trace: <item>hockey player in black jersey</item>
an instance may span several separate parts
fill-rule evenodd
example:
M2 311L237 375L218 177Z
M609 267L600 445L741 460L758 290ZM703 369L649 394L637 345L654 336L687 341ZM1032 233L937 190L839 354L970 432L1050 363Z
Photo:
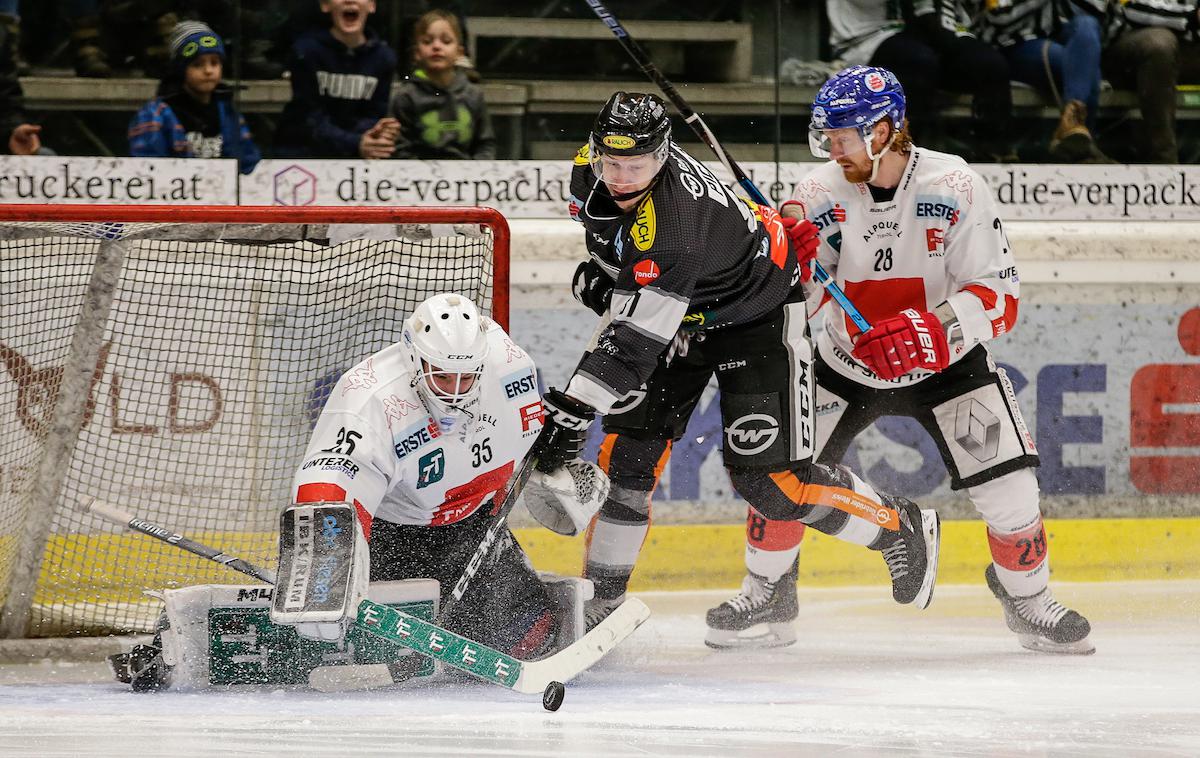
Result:
M596 598L589 607L588 622L594 624L619 604L649 524L650 496L673 441L679 438L709 379L715 374L721 394L724 462L735 490L767 518L799 520L817 530L883 552L897 602L928 606L936 574L939 525L937 515L897 496L880 495L847 468L813 463L812 354L803 291L815 252L816 227L737 197L712 172L670 140L670 120L663 102L654 95L618 92L601 109L587 145L577 154L571 182L571 215L583 224L590 258L576 274L576 296L606 318L564 390L551 389L543 398L547 421L533 449L542 470L552 470L581 451L586 431L598 413L605 416L600 463L611 479L611 491L590 531L586 574L595 582Z

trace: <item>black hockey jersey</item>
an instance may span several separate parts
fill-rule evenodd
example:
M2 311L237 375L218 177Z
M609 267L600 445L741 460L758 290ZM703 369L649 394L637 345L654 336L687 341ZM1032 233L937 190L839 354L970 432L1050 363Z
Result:
M715 329L757 321L784 302L799 278L796 260L780 218L772 208L759 206L734 194L708 168L673 144L666 165L645 197L633 210L621 211L592 172L585 147L577 155L571 181L570 215L585 226L587 250L614 279L615 285L610 311L612 321L601 333L593 350L582 360L566 392L603 412L648 379L662 354L681 328L692 332Z

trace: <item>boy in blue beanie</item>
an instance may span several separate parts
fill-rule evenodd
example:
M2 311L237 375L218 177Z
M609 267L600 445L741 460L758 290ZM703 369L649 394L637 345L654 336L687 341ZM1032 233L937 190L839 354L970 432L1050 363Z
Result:
M170 38L171 70L160 82L157 96L143 106L130 123L128 134L131 155L137 157L237 158L242 174L249 174L262 157L244 120L232 104L231 89L221 82L225 52L223 41L206 25L197 21L183 21L175 27Z

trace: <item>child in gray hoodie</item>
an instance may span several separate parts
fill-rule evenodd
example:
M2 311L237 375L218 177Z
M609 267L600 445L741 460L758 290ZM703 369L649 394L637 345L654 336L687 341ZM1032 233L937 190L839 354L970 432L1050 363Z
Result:
M491 159L495 157L495 137L481 88L469 81L455 63L463 54L461 25L454 15L442 10L432 10L420 17L414 28L414 72L400 84L391 103L391 115L401 123L394 157L413 159Z

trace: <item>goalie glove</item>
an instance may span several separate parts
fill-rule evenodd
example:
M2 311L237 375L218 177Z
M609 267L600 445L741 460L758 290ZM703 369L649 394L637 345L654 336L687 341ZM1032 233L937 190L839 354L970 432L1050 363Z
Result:
M367 595L370 562L369 549L353 505L349 503L293 503L282 512L280 520L280 542L278 580L269 617L275 623L293 625L300 636L323 641L339 641L356 617L359 604Z
M918 368L934 372L942 371L949 365L950 353L945 331L941 323L934 314L909 308L893 317L876 322L871 329L859 338L852 352L853 356L883 380L889 381Z
M573 536L585 530L606 499L609 488L608 476L596 465L579 459L565 461L562 467L549 474L539 471L532 474L523 492L527 509L536 520L548 529L562 535Z

